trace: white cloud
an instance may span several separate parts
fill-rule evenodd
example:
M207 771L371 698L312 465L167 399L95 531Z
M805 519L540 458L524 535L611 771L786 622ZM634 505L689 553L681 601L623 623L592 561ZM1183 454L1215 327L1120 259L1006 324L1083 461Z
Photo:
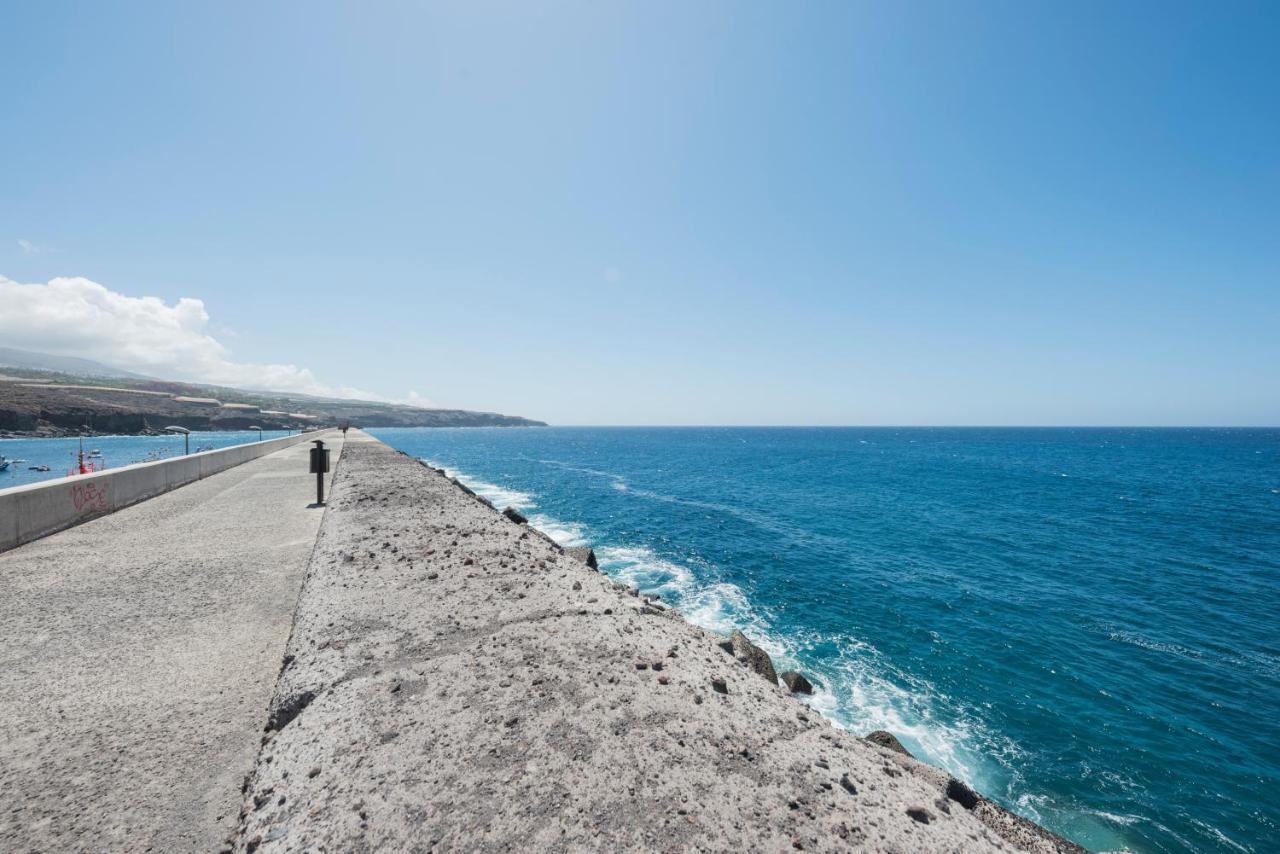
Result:
M436 404L428 398L420 394L415 390L410 390L405 397L396 402L409 406L428 409L433 408L438 408Z
M167 379L176 379L246 388L381 401L381 397L359 389L324 385L308 369L289 364L263 364L232 361L230 350L206 331L210 318L201 299L181 298L173 306L156 297L129 297L83 277L56 278L44 284L22 284L0 276L0 343L15 348L93 359L114 366Z

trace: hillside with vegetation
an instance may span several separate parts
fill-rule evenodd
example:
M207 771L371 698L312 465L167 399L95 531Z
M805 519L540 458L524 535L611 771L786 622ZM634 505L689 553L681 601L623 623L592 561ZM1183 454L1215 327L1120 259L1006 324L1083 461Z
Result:
M431 409L394 404L270 392L255 392L225 387L123 376L93 376L32 368L0 366L0 436L46 436L159 433L172 424L193 430L294 429L347 423L362 427L432 427L545 426L544 422L502 414L452 409Z

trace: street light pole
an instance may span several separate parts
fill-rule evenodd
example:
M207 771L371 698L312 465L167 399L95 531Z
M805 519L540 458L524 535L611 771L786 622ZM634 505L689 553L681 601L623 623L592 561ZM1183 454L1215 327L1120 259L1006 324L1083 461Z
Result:
M189 455L189 436L191 431L184 427L173 425L165 428L165 431L174 434L180 434L184 436L184 455Z

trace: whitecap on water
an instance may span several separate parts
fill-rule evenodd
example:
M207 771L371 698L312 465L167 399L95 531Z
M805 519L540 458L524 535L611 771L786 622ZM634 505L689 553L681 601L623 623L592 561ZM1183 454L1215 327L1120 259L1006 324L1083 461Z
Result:
M478 479L458 470L435 463L429 460L422 460L435 467L443 469L448 477L458 480L501 510L510 507L520 510L526 510L537 506L533 496L521 491L507 488Z
M558 544L565 547L575 547L585 545L589 542L585 527L576 523L559 521L545 514L536 513L529 516L529 524L547 535Z

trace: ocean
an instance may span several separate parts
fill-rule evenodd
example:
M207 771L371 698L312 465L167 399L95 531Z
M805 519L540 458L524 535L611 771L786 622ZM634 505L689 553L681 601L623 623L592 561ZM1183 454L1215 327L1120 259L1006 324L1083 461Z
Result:
M474 428L371 430L395 448L447 469L499 507L512 506L564 545L592 545L605 571L681 609L692 621L723 634L740 627L783 667L802 670L819 686L810 704L854 734L889 729L916 755L955 774L998 802L1094 850L1268 852L1280 845L1280 650L1280 429Z

